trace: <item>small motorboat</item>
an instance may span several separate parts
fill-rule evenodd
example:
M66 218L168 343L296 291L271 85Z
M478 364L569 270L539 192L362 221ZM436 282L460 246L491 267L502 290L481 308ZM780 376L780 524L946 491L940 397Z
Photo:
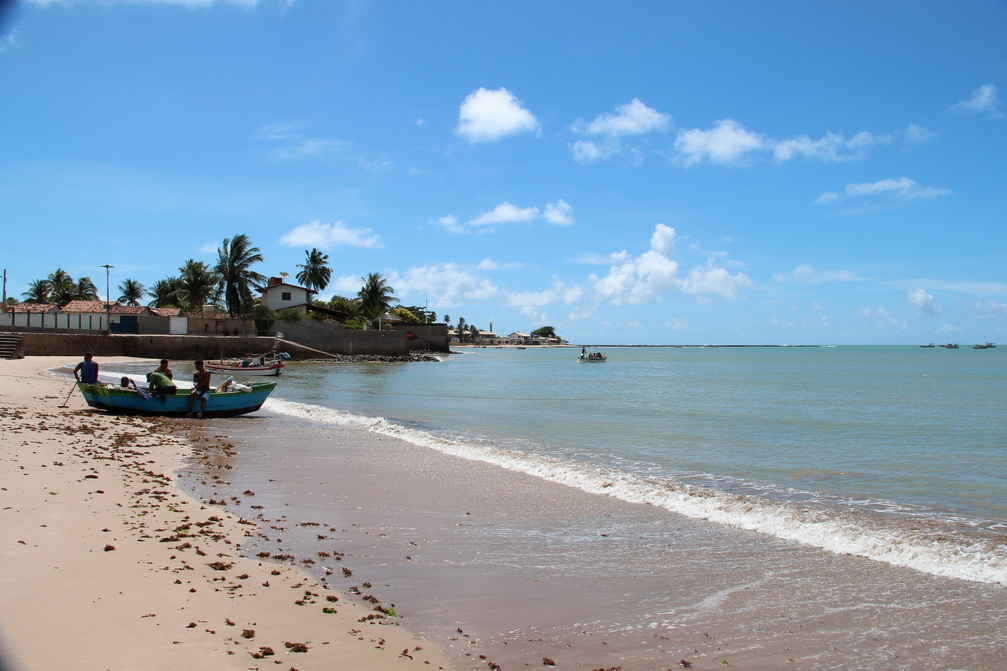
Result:
M255 355L249 354L243 357L226 361L222 359L218 362L204 361L205 368L213 373L224 375L251 376L278 376L284 366L282 357L278 356Z
M77 386L89 406L118 414L132 414L166 416L184 416L190 412L189 399L191 388L175 388L163 391L78 382ZM259 409L276 386L277 382L261 382L248 385L222 385L227 391L211 390L204 412L203 417L216 417L235 416L253 412ZM201 401L195 401L195 412L199 411Z
M589 351L582 349L582 352L578 359L579 362L594 362L594 363L607 361L607 355L603 355L600 351L593 349Z

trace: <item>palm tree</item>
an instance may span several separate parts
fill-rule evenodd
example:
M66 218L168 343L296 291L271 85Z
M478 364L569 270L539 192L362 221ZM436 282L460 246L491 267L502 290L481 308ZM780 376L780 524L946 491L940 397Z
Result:
M51 288L47 279L39 279L31 282L27 291L21 294L26 303L44 304L50 302Z
M61 305L77 298L77 285L70 275L60 268L58 268L48 276L47 280L50 290L49 297L52 302Z
M388 280L377 273L371 273L365 278L360 278L365 282L358 294L361 315L372 323L390 309L392 301L399 300L393 295L394 289L388 284Z
M297 264L297 267L304 269L296 275L296 279L305 287L318 291L324 290L330 280L332 269L328 267L328 255L323 253L315 247L310 252L306 251L306 264Z
M180 285L179 298L187 308L199 310L205 304L209 303L215 296L219 279L216 273L205 263L189 259L179 268L180 274L179 281Z
M218 250L218 260L215 270L218 275L219 286L222 288L228 312L232 315L244 314L252 307L252 285L263 284L265 280L264 276L249 269L254 263L262 262L263 258L258 248L252 246L248 237L242 233L229 239L225 239L222 246Z
M94 282L88 277L82 277L76 284L74 290L74 298L80 300L86 300L90 301L99 300L98 291Z
M135 280L126 278L120 285L119 288L122 294L117 300L131 306L140 306L139 300L146 294L146 289L143 284Z
M179 277L170 276L164 279L156 281L152 287L147 293L153 300L147 305L157 308L173 307L182 308L182 302L180 297L181 287L181 281Z

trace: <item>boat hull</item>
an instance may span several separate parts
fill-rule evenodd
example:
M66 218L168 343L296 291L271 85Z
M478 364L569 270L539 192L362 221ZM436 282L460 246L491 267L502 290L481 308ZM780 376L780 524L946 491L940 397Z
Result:
M183 416L189 413L189 389L179 389L173 394L150 396L145 399L134 390L117 387L107 387L100 385L78 382L77 385L87 403L91 407L118 414L152 415L159 416ZM259 409L276 386L276 382L261 382L252 385L251 392L211 392L202 416L207 417L220 417L235 416L253 412ZM198 398L194 405L197 413L201 405Z
M205 362L204 364L206 369L215 374L235 376L275 376L279 375L283 365L282 363L260 366L245 366Z

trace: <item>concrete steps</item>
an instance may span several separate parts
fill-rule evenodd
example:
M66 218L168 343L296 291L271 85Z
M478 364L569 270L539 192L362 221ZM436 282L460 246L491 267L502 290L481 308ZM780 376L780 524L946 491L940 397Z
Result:
M21 335L17 334L0 334L0 359L19 359L24 358Z

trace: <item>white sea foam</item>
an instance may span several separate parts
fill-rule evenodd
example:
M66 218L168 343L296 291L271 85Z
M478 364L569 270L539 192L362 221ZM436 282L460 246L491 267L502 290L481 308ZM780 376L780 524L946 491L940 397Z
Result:
M994 540L978 540L953 532L929 533L896 524L885 525L878 520L865 517L852 510L848 513L808 505L768 500L758 496L719 492L714 489L587 464L471 442L441 438L429 432L401 425L381 417L368 417L308 404L269 399L264 407L275 412L319 422L355 427L379 434L394 437L450 455L491 464L589 492L611 496L628 502L654 505L679 514L770 535L837 553L854 555L935 575L985 583L1007 585L1007 546Z

